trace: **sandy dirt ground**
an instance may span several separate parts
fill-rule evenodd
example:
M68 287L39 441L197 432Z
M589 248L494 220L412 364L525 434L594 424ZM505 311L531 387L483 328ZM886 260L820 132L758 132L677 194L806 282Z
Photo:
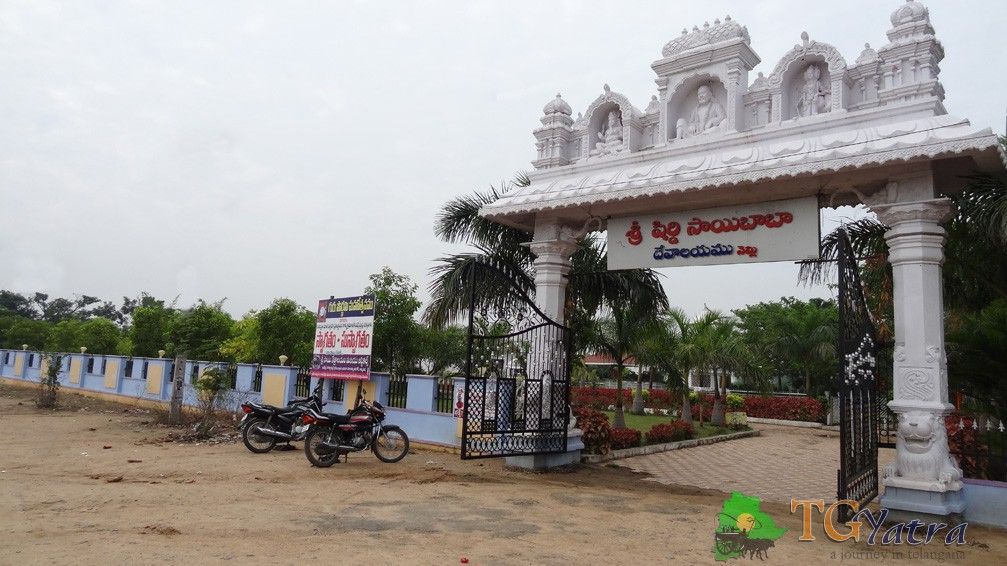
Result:
M311 468L300 450L254 455L239 443L199 444L162 441L171 430L152 423L148 412L64 393L65 407L55 413L35 410L29 392L0 382L0 564L199 564L233 562L275 563L460 564L544 564L597 563L616 564L713 564L711 540L725 493L641 481L641 475L615 466L583 466L577 472L541 474L505 470L498 459L462 462L455 454L417 449L399 464L382 464L369 453L351 454L349 462L326 469ZM801 519L783 504L763 503L763 510L789 530L769 553L767 564L813 564L854 561L872 551L863 543L824 542L819 522L817 542L797 542ZM969 545L952 549L944 563L1007 564L1007 533L970 526ZM950 552L937 541L914 552ZM884 562L927 562L931 560L893 560L890 554Z

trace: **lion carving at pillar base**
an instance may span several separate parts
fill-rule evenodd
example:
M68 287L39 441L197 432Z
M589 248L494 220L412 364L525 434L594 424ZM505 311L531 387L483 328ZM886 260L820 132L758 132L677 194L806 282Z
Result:
M961 489L962 473L954 457L950 455L946 430L941 415L924 411L910 411L899 415L896 445L897 449L896 461L883 471L883 479L897 479L922 484L929 484L927 487L944 491Z

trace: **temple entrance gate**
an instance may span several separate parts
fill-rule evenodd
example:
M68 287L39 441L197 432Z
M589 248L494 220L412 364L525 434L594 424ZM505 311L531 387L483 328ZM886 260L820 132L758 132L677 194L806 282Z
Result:
M479 210L482 217L534 233L535 304L554 321L564 321L566 275L579 238L590 229L609 231L609 269L806 259L807 230L785 234L797 221L781 214L783 202L798 203L810 198L825 207L866 205L889 230L885 234L892 269L894 326L891 411L897 416L897 459L883 474L883 507L934 516L960 512L964 507L960 469L949 457L942 427L928 426L924 437L917 433L920 423L937 422L953 408L948 399L941 267L944 259L942 220L951 212L947 195L960 191L976 171L1005 176L1007 159L994 132L948 114L939 75L944 52L925 7L914 0L896 3L886 41L877 50L869 46L849 61L835 46L798 32L799 42L753 80L749 74L760 63L747 28L729 17L687 30L664 45L652 65L657 89L643 110L607 85L580 115L559 95L547 103L534 131L536 155L527 185L505 193ZM869 470L870 455L861 449L864 429L875 426L876 412L854 408L866 392L849 390L853 449L843 472L847 496L870 497L877 482L855 472ZM560 465L558 461L535 461L534 466Z

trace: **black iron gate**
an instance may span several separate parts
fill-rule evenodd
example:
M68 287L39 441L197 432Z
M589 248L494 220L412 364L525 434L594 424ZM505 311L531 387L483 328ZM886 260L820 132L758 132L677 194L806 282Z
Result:
M865 506L878 495L877 449L878 429L878 407L876 402L878 369L878 352L876 342L876 330L868 309L859 277L857 261L847 236L842 232L839 242L839 318L840 330L838 344L841 364L837 380L837 389L840 401L840 465L837 492L838 500L852 500L858 502L860 507ZM854 511L847 505L839 509L840 521L849 521Z
M568 328L548 318L518 285L516 276L494 266L476 262L469 274L470 293L469 302L468 347L465 375L461 458L466 459L565 452L567 448L567 428L569 421L570 333Z

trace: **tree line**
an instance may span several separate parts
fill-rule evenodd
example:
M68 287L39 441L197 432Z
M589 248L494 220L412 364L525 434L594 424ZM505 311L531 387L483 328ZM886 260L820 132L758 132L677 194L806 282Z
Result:
M84 346L88 353L156 357L162 349L168 357L181 353L195 360L277 364L281 355L286 355L293 366L309 366L311 360L316 324L315 313L290 298L278 298L262 309L250 311L236 321L223 307L224 301L209 302L201 300L186 308L143 292L136 298L124 298L119 305L87 295L51 299L43 292L27 295L4 289L0 294L0 347L74 353ZM372 367L378 371L440 375L457 371L465 356L465 331L457 326L431 327L418 322L415 316L421 304L416 295L417 286L408 278L387 268L371 276L365 293L374 293L381 306L376 313Z

